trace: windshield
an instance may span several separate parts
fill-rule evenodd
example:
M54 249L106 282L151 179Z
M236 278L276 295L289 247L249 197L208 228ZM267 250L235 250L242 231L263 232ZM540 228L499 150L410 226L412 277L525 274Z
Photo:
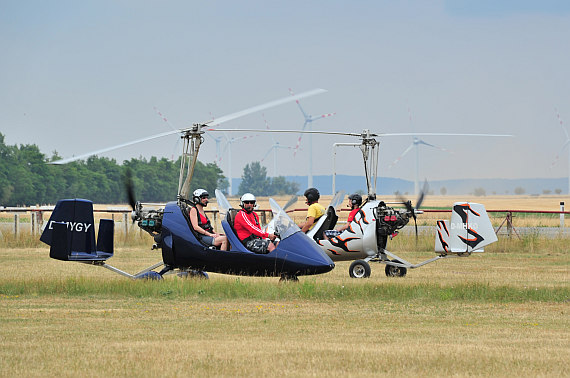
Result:
M281 239L284 239L301 230L299 228L295 223L277 203L270 197L269 201L271 209L273 213L273 218L275 230L280 236Z
M224 195L220 190L216 189L215 192L216 200L217 202L220 215L220 219L225 219L226 216L230 208L231 209L232 208L230 204Z
M345 191L344 190L340 190L342 191L337 192L333 198L332 199L329 206L333 207L335 210L337 209L339 205L341 205L344 199L345 195Z

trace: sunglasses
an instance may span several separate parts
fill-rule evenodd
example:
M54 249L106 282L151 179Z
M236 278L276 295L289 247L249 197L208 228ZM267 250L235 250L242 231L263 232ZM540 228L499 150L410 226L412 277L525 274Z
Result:
M254 204L257 202L253 201L243 201L245 205L246 204Z

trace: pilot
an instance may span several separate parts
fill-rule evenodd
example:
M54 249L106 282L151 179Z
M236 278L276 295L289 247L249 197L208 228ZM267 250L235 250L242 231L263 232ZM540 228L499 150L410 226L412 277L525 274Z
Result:
M326 237L331 238L339 235L348 228L350 224L354 219L359 210L362 203L362 196L356 193L355 193L348 196L348 207L351 208L346 224L334 230L325 230L324 232Z
M307 211L307 215L305 223L299 226L304 233L308 232L314 227L315 223L320 217L324 215L325 211L324 207L318 203L320 196L319 191L315 188L309 188L303 193L306 198L306 204L310 206Z
M211 224L204 211L204 208L208 206L209 193L204 189L197 189L193 192L193 196L192 200L194 204L189 211L189 215L192 226L204 244L217 247L222 250L227 250L228 244L227 236L221 234L215 233Z
M244 193L240 199L240 206L242 209L236 214L234 222L234 228L238 237L247 249L253 252L263 254L268 253L274 250L276 246L271 242L276 239L276 235L264 232L261 228L257 214L253 211L256 204L256 199L254 195L250 193Z

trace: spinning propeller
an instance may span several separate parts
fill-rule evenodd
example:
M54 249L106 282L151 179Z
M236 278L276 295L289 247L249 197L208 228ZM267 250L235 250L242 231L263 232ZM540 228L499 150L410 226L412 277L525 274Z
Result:
M426 180L418 196L415 209L412 204L411 200L407 200L401 195L398 196L406 208L407 212L411 215L414 220L416 239L416 243L418 238L417 217L417 212L418 214L422 203L429 188L427 180Z

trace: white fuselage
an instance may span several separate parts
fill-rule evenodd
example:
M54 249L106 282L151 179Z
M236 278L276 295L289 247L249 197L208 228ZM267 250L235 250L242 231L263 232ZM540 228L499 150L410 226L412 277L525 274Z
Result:
M380 201L369 201L363 206L350 223L347 229L337 236L330 239L324 239L317 242L333 261L345 261L361 259L374 256L378 253L378 249L376 233L376 220L374 210L378 205Z

